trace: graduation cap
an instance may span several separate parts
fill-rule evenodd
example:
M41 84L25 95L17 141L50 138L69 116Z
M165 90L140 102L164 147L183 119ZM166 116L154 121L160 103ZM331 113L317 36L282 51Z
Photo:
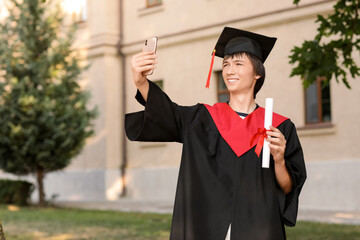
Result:
M231 55L235 53L242 52L249 53L257 57L264 63L266 59L271 51L277 39L277 38L270 37L266 36L243 30L227 27L225 27L222 32L217 42L213 51L210 69L207 81L206 88L209 88L209 86L212 70L214 60L214 56L217 56L223 58L227 55Z

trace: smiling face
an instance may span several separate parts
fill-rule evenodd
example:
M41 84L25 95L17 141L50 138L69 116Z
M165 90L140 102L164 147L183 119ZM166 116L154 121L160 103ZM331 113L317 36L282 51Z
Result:
M229 56L225 56L223 63L223 68L222 75L228 90L229 90L230 94L244 94L253 96L254 92L254 88L257 80L261 77L255 73L253 65L247 54L243 53L238 53L240 54L236 54Z

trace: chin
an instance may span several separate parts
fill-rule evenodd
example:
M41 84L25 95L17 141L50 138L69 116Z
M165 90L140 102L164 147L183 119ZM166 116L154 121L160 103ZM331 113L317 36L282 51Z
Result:
M228 90L230 94L231 95L246 94L246 96L249 92L253 92L253 89L247 89L236 87L238 88L234 87L230 88L228 86Z
M239 89L239 86L236 84L231 83L233 84L231 84L227 83L226 85L229 92L236 91Z
M239 86L231 85L230 87L228 84L227 88L230 93L242 92L241 91L243 90L245 89L239 88Z

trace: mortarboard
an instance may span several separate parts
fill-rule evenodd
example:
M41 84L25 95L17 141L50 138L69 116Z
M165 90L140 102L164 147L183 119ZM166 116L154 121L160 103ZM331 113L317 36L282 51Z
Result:
M264 63L266 59L271 51L277 39L278 38L270 37L266 36L243 30L227 27L225 27L222 32L217 42L213 51L210 69L206 86L208 89L214 60L214 56L217 56L223 58L224 56L233 54L239 52L246 52L251 54L257 57Z

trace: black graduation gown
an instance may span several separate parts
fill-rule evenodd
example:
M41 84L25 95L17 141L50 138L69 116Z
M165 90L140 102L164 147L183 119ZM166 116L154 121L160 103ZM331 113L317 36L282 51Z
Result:
M178 142L183 143L183 147L174 207L170 240L224 240L231 222L231 239L252 240L279 240L286 239L284 225L294 226L296 222L299 194L306 178L306 173L302 150L295 127L291 121L287 120L281 123L278 128L284 135L287 141L285 156L286 164L293 181L293 190L286 196L276 182L272 157L269 169L261 168L261 161L252 148L239 157L234 152L223 139L205 105L199 104L192 106L180 106L172 102L166 94L156 85L149 81L150 85L147 102L146 103L138 91L136 98L145 107L145 111L126 114L125 121L125 127L128 138L133 141L139 141Z

